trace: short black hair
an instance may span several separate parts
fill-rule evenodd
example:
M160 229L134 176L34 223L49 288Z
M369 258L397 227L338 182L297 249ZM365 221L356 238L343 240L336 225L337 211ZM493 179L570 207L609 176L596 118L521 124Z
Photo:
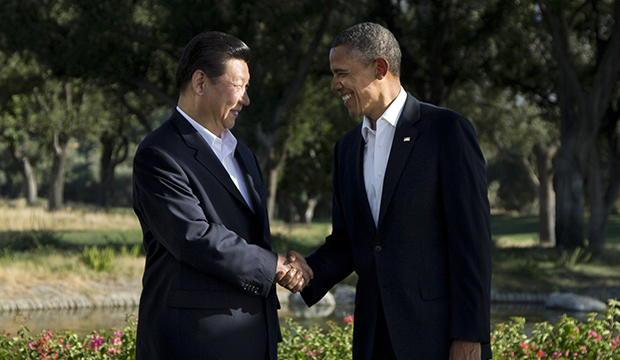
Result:
M203 70L210 80L214 80L221 76L225 73L227 61L231 59L237 59L245 61L247 64L251 60L252 54L251 49L242 41L232 35L221 32L213 31L207 31L196 36L186 45L180 58L176 73L176 86L178 91L181 92L191 80L193 75L196 70Z
M390 72L396 76L400 76L401 58L401 50L398 42L394 36L389 30L378 24L367 22L357 24L346 29L339 33L334 39L331 46L333 48L341 45L349 47L349 53L354 59L367 66L380 57L386 58L390 66Z

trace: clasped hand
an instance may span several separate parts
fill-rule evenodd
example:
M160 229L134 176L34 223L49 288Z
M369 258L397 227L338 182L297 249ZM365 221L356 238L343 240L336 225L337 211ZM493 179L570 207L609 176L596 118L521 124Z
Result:
M286 256L278 253L278 261L276 274L274 279L274 283L277 283L294 293L302 291L306 285L308 285L315 275L303 256L295 251L289 251Z

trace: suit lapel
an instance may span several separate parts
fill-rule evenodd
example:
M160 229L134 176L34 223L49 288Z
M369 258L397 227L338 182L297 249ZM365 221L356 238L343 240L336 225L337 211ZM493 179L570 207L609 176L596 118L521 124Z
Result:
M195 150L195 159L207 169L231 194L247 207L247 204L240 192L230 177L228 173L209 145L204 140L200 134L196 130L182 115L175 111L172 119L179 130L187 146Z
M354 181L352 182L355 186L353 197L359 201L359 209L361 209L363 221L367 226L370 233L374 236L376 229L369 203L365 185L364 174L364 155L365 143L361 133L361 128L357 128L359 129L355 137L355 142L352 148L357 150L353 152L354 158L350 160L354 166L353 171Z
M248 192L250 196L254 213L262 219L265 215L263 209L263 205L257 187L257 183L260 176L256 168L250 165L254 162L247 151L241 151L239 144L235 152L235 157L241 169Z
M408 94L407 99L397 125L389 157L384 180L378 225L380 226L384 217L397 184L413 148L419 132L413 125L420 119L420 111L419 102L412 96Z

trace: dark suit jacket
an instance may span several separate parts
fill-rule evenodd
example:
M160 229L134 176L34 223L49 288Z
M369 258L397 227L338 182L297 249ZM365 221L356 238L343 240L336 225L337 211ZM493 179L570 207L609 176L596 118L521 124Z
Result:
M133 179L134 192L133 196L134 208L143 230L144 244L147 254L140 305L137 335L137 359L217 359L219 354L234 354L234 350L264 347L268 345L271 359L276 359L277 341L280 337L275 288L272 284L276 269L277 255L270 251L270 233L266 208L266 196L262 177L256 157L245 145L239 142L235 154L251 196L254 210L250 209L219 160L201 136L176 110L171 118L142 141L135 155ZM264 352L252 358L264 360Z
M379 296L382 303L394 351L399 359L447 359L452 338L483 343L483 359L491 358L490 335L491 236L485 165L472 124L456 112L419 102L409 93L395 133L386 171L378 223L375 227L365 190L363 170L364 142L359 124L340 139L335 146L333 178L333 231L323 246L307 259L315 274L312 284L301 293L309 306L321 299L327 291L354 271L359 275L356 298L353 352L354 359L370 359L371 355Z

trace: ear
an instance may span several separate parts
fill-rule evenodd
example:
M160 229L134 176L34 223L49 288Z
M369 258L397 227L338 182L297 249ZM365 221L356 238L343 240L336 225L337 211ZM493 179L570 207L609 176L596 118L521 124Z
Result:
M376 78L379 80L383 79L387 74L389 71L389 65L388 61L384 58L379 58L375 60L376 72Z
M203 94L205 89L208 84L208 79L206 74L201 70L197 70L193 73L191 83L191 87L194 93L198 95L202 95Z

